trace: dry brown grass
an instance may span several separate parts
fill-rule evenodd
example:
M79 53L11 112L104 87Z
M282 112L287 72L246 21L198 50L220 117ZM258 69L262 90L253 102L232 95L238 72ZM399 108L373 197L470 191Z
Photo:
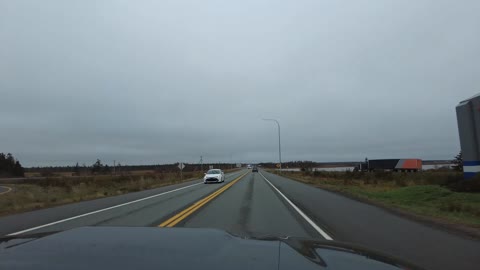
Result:
M10 187L14 190L8 193L0 195L0 215L4 215L32 210L64 204L117 195L160 187L174 184L201 178L203 173L198 172L196 173L185 173L182 181L178 173L150 173L143 175L133 175L113 176L107 175L76 177L56 177L37 180L26 181L20 184L16 184L4 185Z
M182 180L179 171L175 172L157 172L153 170L142 170L144 171L121 172L115 176L109 175L81 176L71 177L71 173L63 173L63 177L54 176L43 179L38 179L26 180L19 184L1 184L13 188L11 192L0 195L0 215L4 215L49 207L64 204L117 195L160 187L202 178L204 172L184 172ZM40 176L35 173L28 173L29 177L36 176ZM232 172L240 169L231 169L224 172Z

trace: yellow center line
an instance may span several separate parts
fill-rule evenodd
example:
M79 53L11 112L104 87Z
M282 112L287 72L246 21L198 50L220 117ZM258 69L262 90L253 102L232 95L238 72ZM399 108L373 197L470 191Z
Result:
M230 186L226 186L226 187L213 194L206 200L204 200L200 203L191 209L189 210L180 217L173 221L171 222L173 223L168 224L167 227L172 227L174 226L200 208L204 205L218 196L231 186L230 184ZM232 182L232 185L238 181L239 180Z
M171 222L187 213L188 212L192 209L201 204L205 201L208 200L218 193L223 191L226 186L225 186L204 198L198 201L191 206L179 213L174 216L158 226L163 227Z
M202 199L198 201L186 209L175 215L169 219L157 226L160 227L172 227L174 226L199 209L204 205L222 193L233 185L245 176L248 172L233 180L233 181L227 184L223 187Z
M186 213L188 212L195 207L201 204L205 201L208 200L217 194L224 191L227 186L229 187L232 184L233 180L232 182L221 188L213 193L202 199L198 201L191 206L179 213L174 216L168 220L159 225L161 227L163 227L174 220L182 216Z

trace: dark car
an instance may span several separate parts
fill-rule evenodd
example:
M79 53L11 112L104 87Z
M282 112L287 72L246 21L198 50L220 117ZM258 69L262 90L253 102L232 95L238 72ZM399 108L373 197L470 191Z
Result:
M300 238L281 238L265 235L254 235L246 237L239 237L217 229L171 228L139 227L83 227L57 233L13 236L0 239L0 269L36 270L79 269L103 270L108 269L233 269L276 269L375 269L379 270L396 269L418 269L418 268L384 255L357 247L331 241Z
M255 166L254 168L253 166L252 172L258 172L258 168Z

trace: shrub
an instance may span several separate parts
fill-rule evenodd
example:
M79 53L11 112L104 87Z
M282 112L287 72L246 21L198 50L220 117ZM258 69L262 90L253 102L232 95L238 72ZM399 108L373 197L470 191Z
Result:
M370 178L369 177L365 177L364 180L364 184L366 185L370 184Z
M380 171L376 171L373 173L373 177L378 180L389 181L393 180L393 174L392 172Z
M39 174L43 177L50 177L54 176L54 173L50 171L44 171Z
M412 175L411 179L415 185L420 185L424 184L423 177L424 176L420 173L416 173Z
M404 178L396 178L395 180L395 184L400 187L404 187L408 185L407 184Z
M449 188L456 191L463 192L480 192L480 174L471 179L464 179L460 177L452 178L448 185Z
M308 176L312 175L312 172L311 171L303 170L303 167L302 170L304 176Z
M183 173L183 178L185 179L192 178L193 177L193 173L191 172L187 172Z
M354 171L353 174L354 179L362 179L366 178L366 174L364 172Z
M448 203L447 204L447 211L452 212L458 212L462 210L462 205L458 203L454 202L450 202Z

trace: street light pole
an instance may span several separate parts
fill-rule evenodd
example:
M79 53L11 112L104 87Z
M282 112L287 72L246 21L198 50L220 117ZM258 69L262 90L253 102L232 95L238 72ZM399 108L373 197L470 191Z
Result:
M280 173L282 169L281 150L281 135L280 137L281 132L279 131L281 131L279 122L275 119L261 119L267 121L272 121L276 122L278 129L278 145L279 153L279 157Z

